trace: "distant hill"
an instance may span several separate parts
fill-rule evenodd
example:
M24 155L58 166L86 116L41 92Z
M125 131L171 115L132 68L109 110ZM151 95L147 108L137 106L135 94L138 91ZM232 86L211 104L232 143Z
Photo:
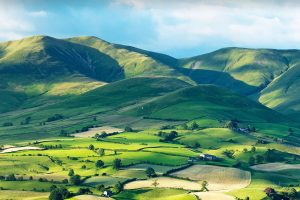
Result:
M300 111L300 96L299 98L296 91L300 84L300 50L282 50L260 49L230 48L226 48L214 52L194 57L181 60L181 65L185 68L192 70L191 76L199 83L208 83L213 84L227 88L249 96L269 107L287 114L292 114Z
M168 77L180 79L192 85L203 84L211 84L237 92L242 95L247 96L271 108L286 114L297 116L300 112L300 98L297 92L300 82L300 50L292 50L253 49L239 48L225 48L203 55L182 59L177 59L167 55L140 49L134 47L110 43L95 37L84 36L65 39L58 39L46 36L34 36L20 40L0 43L0 91L3 95L0 99L9 100L0 103L0 113L22 108L34 107L43 104L52 104L97 88L105 84L132 77Z

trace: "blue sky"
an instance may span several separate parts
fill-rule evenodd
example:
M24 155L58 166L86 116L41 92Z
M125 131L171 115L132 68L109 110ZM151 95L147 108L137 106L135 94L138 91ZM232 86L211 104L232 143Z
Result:
M0 0L0 41L19 39L23 37L34 35L48 35L61 38L84 35L96 36L110 42L119 43L138 47L149 50L165 53L177 57L188 57L212 51L221 48L230 46L260 48L300 49L300 4L295 0L282 1L278 0L242 1L234 0L131 0L14 0Z

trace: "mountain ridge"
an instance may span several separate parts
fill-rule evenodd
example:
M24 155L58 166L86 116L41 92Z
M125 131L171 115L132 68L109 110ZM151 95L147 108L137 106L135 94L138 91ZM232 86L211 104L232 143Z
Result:
M48 36L32 36L21 40L4 42L0 43L0 85L2 89L11 92L16 92L16 88L24 87L32 82L45 80L47 82L52 81L58 77L64 79L76 73L83 77L91 79L96 82L113 82L121 79L141 76L150 77L171 77L180 79L194 85L201 84L211 84L228 89L249 97L271 108L286 114L294 114L300 112L300 102L295 92L300 84L300 50L257 49L233 47L223 48L203 55L180 59L167 55L120 44L114 44L93 36L84 36L62 39L58 39Z

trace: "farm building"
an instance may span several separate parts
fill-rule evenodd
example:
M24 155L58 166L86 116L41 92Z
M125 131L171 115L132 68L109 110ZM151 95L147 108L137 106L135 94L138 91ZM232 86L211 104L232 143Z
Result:
M219 159L219 158L213 155L207 154L201 154L200 157L204 160L214 161L218 161Z
M108 190L106 190L103 192L103 196L107 197L111 197L112 195L112 191Z

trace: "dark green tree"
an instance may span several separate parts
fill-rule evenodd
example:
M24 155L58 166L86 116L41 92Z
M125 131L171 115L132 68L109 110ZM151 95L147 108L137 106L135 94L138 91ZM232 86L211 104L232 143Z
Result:
M73 176L75 174L73 169L70 169L68 175L69 176Z
M81 179L80 175L73 175L75 176L71 176L70 179L70 183L74 185L79 185L81 183Z
M104 166L104 162L102 160L98 160L95 164L96 168L100 168Z
M148 177L150 178L151 177L155 177L156 175L155 171L152 167L148 167L145 172Z
M121 168L122 164L121 159L116 158L113 162L113 169L119 170Z

